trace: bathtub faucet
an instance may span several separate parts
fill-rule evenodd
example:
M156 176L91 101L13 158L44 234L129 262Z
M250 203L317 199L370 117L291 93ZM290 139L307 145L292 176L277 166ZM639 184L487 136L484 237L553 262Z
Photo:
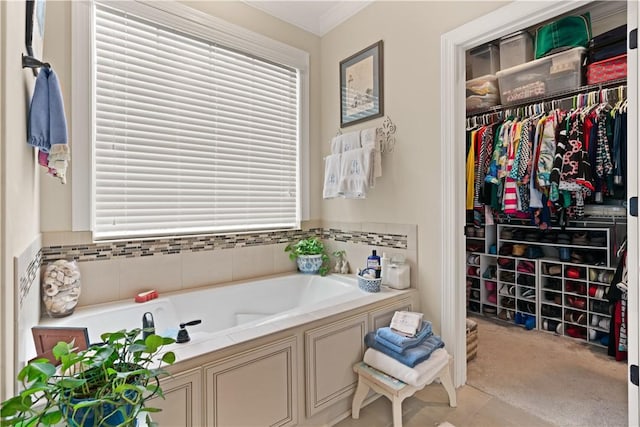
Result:
M177 343L185 343L189 341L190 341L190 337L187 330L186 331L186 326L193 326L202 323L201 319L179 324L181 325L177 335L176 342Z
M143 333L143 338L145 341L147 337L152 334L155 334L155 327L154 320L153 316L151 312L145 312L143 315L142 319Z

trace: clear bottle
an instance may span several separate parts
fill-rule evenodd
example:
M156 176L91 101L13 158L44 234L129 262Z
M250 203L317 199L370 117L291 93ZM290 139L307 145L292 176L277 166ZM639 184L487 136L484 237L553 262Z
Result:
M380 256L377 255L377 251L376 250L372 250L372 255L369 256L367 260L367 268L371 268L375 270L375 274L376 278L380 278L381 276L381 265Z
M381 266L381 272L382 284L385 285L388 283L388 275L389 261L390 261L385 252L384 251L380 260Z

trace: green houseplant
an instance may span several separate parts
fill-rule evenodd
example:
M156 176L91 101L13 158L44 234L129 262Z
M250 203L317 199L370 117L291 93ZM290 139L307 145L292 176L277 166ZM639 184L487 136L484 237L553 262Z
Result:
M289 252L289 258L293 261L297 262L298 268L301 272L309 274L314 274L318 273L322 275L326 275L329 269L328 264L329 258L325 251L323 243L316 237L309 237L298 241L297 243L290 243L284 248L285 252Z
M17 377L25 389L0 404L0 425L25 427L63 424L74 427L95 426L135 426L139 412L147 412L147 423L153 425L148 413L160 411L145 404L153 396L163 397L158 378L167 373L161 368L161 363L172 364L175 360L175 355L172 351L160 352L164 346L173 343L173 339L151 334L144 339L139 337L143 329L136 329L101 334L102 343L90 345L86 350L76 352L73 343L59 342L53 349L53 355L61 363L56 367L46 359L33 359L21 370Z

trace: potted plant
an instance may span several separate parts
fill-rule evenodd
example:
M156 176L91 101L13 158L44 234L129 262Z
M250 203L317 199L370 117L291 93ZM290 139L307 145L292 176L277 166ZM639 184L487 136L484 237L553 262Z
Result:
M323 276L327 274L329 258L325 251L323 243L317 237L311 237L300 240L296 244L290 243L285 248L285 252L289 252L289 258L297 262L298 268L302 273L313 274L319 273Z
M142 328L101 334L102 343L90 345L86 350L76 352L73 343L59 342L53 349L53 356L61 363L56 367L46 359L33 359L21 370L17 377L25 389L0 404L0 425L25 427L62 424L74 427L97 426L135 426L138 415L142 412L147 412L147 423L153 425L148 413L160 411L145 404L153 396L163 396L158 378L166 373L161 367L161 363L172 364L175 360L175 354L170 351L161 353L163 346L176 342L171 338L151 334L144 339L140 338Z

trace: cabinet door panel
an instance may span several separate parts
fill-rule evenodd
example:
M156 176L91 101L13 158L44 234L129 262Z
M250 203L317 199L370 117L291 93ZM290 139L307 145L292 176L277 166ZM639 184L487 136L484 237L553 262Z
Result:
M292 337L287 339L240 354L205 367L206 383L206 412L207 426L241 427L262 426L288 426L297 424L296 338Z
M159 398L154 398L149 401L149 406L153 407L162 408L161 412L151 414L152 420L162 426L181 427L198 427L202 425L202 373L200 369L195 369L162 379L161 382L165 399Z
M308 417L312 416L329 406L346 397L351 395L356 386L357 378L352 369L353 365L362 359L364 352L364 336L367 331L368 317L366 313L307 331L305 335L306 351L305 357L307 378L306 379L306 408Z

